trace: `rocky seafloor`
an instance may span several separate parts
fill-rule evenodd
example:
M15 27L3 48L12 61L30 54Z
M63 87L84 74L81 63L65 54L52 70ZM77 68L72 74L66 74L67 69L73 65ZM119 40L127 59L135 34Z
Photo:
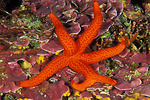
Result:
M150 0L0 0L0 100L150 100L150 69L149 71L150 63ZM47 80L42 82L40 85L34 87L24 88L18 86L16 82L28 79L40 73L41 70L52 60L56 57L62 54L63 48L56 36L54 27L49 16L49 13L52 12L59 18L68 32L73 38L75 41L83 33L93 20L93 1L97 1L99 3L101 11L103 18L103 23L97 35L91 44L87 47L86 51L94 51L115 46L120 43L118 39L126 35L130 40L135 32L139 33L138 34L134 42L129 46L124 49L120 54L91 65L96 72L111 78L116 79L117 84L113 86L107 85L109 84L96 83L91 86L84 91L78 91L71 87L71 80L84 81L84 76L74 71L67 66L56 73Z

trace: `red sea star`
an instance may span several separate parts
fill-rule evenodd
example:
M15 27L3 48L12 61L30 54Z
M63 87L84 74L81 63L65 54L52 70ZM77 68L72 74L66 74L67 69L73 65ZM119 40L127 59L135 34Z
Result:
M115 85L116 84L116 80L98 74L88 65L94 63L113 56L119 53L128 45L130 41L128 38L124 37L122 38L122 42L118 45L114 47L108 48L90 53L83 53L86 48L94 38L99 30L101 26L102 22L102 16L100 11L99 4L96 2L94 2L94 18L91 24L88 28L79 38L76 42L75 42L72 38L67 32L58 18L52 13L50 13L50 17L55 27L55 30L59 40L64 48L63 54L60 56L59 56L53 60L36 76L28 80L22 81L21 81L17 84L22 87L30 87L35 86L39 84L51 76L64 67L69 65L69 67L85 76L85 79L83 83L79 84L75 83L72 79L71 84L75 89L82 91L94 84L96 82L106 83L111 85Z

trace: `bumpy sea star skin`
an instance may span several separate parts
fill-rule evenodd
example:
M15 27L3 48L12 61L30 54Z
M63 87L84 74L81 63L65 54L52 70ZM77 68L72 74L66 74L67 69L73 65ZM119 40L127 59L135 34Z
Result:
M96 82L106 83L111 85L115 85L116 84L116 80L98 74L88 65L94 63L113 56L121 52L126 46L126 45L130 44L130 40L126 37L121 38L122 42L120 44L114 47L109 48L97 51L90 53L83 53L86 48L92 41L96 35L101 26L102 22L102 17L99 6L97 2L94 2L94 18L91 24L88 28L79 38L76 42L72 39L72 38L67 32L58 18L52 13L50 13L50 17L55 27L55 29L57 36L64 48L63 54L60 56L51 61L38 75L34 77L29 80L21 81L18 84L19 86L24 87L30 87L35 86L39 84L54 74L59 70L66 66L68 66L77 72L78 72L84 75L85 76L85 80L83 83L79 84L75 83L72 79L71 84L75 89L82 91L94 84Z

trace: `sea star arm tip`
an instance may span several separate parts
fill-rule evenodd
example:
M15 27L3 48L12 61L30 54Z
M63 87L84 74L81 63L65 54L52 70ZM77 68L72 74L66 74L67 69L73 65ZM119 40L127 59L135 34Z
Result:
M125 46L129 46L136 38L138 34L136 31L133 35L132 33L132 38L130 39L127 38L129 37L124 36L119 39L119 40L124 42L125 44Z

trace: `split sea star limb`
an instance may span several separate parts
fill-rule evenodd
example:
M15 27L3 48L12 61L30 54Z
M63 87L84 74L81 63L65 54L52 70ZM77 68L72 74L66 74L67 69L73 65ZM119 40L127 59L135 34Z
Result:
M45 67L38 75L28 80L22 81L21 81L17 84L22 87L30 87L35 86L39 84L50 77L58 71L63 68L67 66L68 66L75 71L85 76L85 81L80 84L75 83L72 79L71 83L72 87L78 90L82 91L94 84L95 82L106 83L111 85L115 85L116 84L116 80L112 79L102 75L95 73L95 71L88 65L90 64L98 62L105 59L113 56L119 53L128 45L132 42L126 37L122 37L122 42L116 46L114 47L108 48L90 53L83 53L86 48L93 40L100 28L102 24L102 16L100 11L99 4L96 2L94 2L94 18L91 24L87 29L79 38L76 42L73 39L65 29L59 19L52 13L49 14L52 21L55 27L55 30L59 40L64 48L63 54L62 55L57 57L54 59L48 64Z

